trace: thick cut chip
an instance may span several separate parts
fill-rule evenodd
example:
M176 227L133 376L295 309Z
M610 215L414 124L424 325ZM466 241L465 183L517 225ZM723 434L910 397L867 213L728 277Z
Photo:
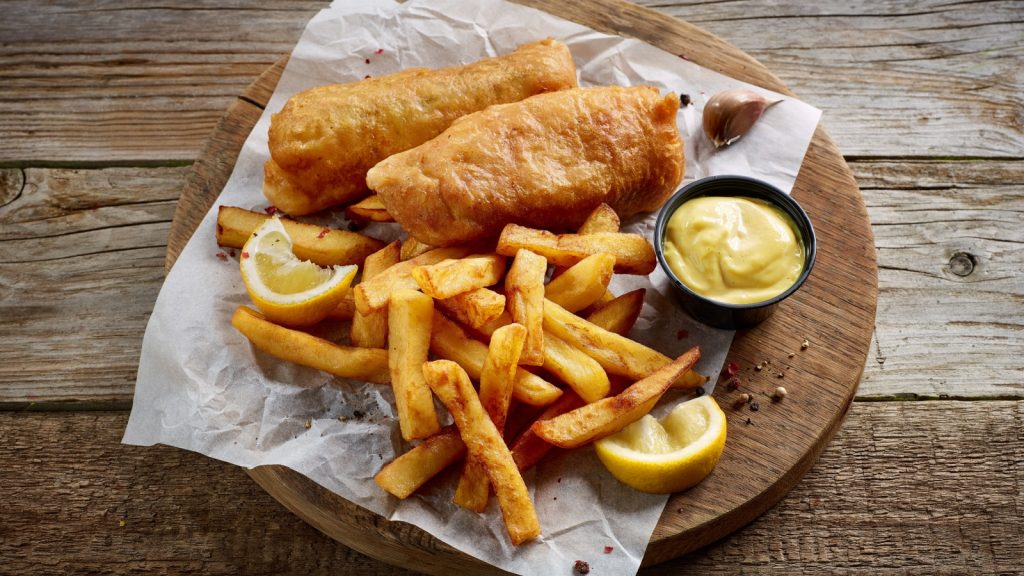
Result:
M595 400L604 397L609 392L609 377L600 364L578 348L569 344L546 330L543 367L550 373L557 376L571 388L584 397ZM513 322L509 313L503 313L477 330L482 334L489 337L496 330ZM550 346L546 344L553 342Z
M342 377L382 384L390 383L387 350L341 346L303 332L279 326L268 321L258 312L243 306L237 309L232 318L232 325L248 338L255 347L281 359L327 372Z
M483 370L487 354L487 346L466 334L462 327L453 322L435 310L430 351L438 357L454 361L463 367L473 378L478 380ZM562 394L562 390L538 376L521 368L517 368L513 391L513 396L518 401L535 406L544 406L553 402Z
M506 304L506 297L488 288L479 288L453 297L437 301L437 305L458 321L476 330L480 330L484 326L499 317L504 312Z
M434 311L433 300L428 296L417 291L404 289L393 293L388 310L383 312L387 314L390 335L388 340L389 366L401 433L405 440L424 438L436 433L440 429L431 393L423 378L422 365L427 361L431 334L432 319Z
M575 392L587 402L594 402L608 395L610 388L610 382L607 374L600 364L588 355L558 337L548 334L545 338L545 352L544 369L553 374L569 385Z
M527 327L527 339L520 360L520 364L532 366L540 366L544 364L544 348L543 309L545 293L544 281L547 270L547 261L542 257L528 250L518 250L505 281L505 290L509 313L514 321Z
M503 230L499 239L496 250L499 254L507 256L513 255L523 248L544 256L552 264L559 266L571 266L594 254L609 253L615 257L615 273L647 275L655 269L657 261L653 247L644 237L636 234L606 232L587 234L565 234L557 235L549 231L530 228L509 223Z
M573 313L593 305L606 293L608 284L612 278L615 259L613 255L606 253L600 253L589 256L566 270L545 286L545 297Z
M345 212L347 217L351 220L359 220L373 222L392 222L394 221L377 195L372 195L348 207Z
M440 432L430 437L386 465L374 477L375 482L384 490L401 499L405 499L432 478L465 455L466 447L457 428L453 426L447 426Z
M285 218L280 219L293 244L292 250L299 259L311 261L321 266L361 264L368 255L384 247L384 243L378 240L358 233L298 222ZM235 207L221 206L218 210L216 238L219 245L236 248L242 248L254 231L260 228L272 216Z
M555 447L542 438L530 427L521 434L512 445L510 450L520 471L525 471L534 466ZM536 418L535 422L546 421L580 407L585 404L581 398L572 392L565 394L547 408Z
M386 307L391 294L395 290L404 288L411 289L417 289L418 285L411 272L419 266L433 264L448 259L460 258L470 253L471 249L467 247L453 247L432 250L414 258L392 266L372 279L360 283L354 290L356 307L359 312L366 314Z
M500 433L503 433L511 397L518 362L526 336L526 329L518 324L511 324L495 331L491 338L485 363L480 379L479 395L481 403ZM489 483L483 465L473 457L466 461L455 495L454 501L460 506L478 512L483 512L486 507L489 493Z
M449 298L476 289L496 284L505 273L505 258L494 254L487 255L475 255L464 258L445 260L434 264L417 267L412 270L412 275L423 292L437 299Z
M588 234L600 232L618 232L621 224L619 216L612 207L605 203L602 203L590 213L582 225L577 229L577 233L582 234Z
M600 306L587 316L588 321L606 330L623 336L627 335L635 323L642 309L646 292L645 288L641 288L622 295Z
M404 241L401 248L401 260L404 261L409 260L432 250L436 249L436 247L426 244L415 239L415 238L410 237Z
M373 348L383 348L387 347L388 323L388 313L386 308L367 314L357 312L353 315L350 337L353 344L360 347ZM379 251L367 257L364 263L362 281L369 280L399 262L400 252L399 242L395 241Z
M648 413L662 396L686 371L691 370L700 357L700 350L695 346L676 359L647 377L635 383L619 394L581 407L551 419L535 423L530 429L549 443L564 448L574 448L615 433Z
M428 384L451 414L458 428L470 456L483 466L494 489L510 539L515 546L541 535L539 522L526 485L501 435L483 408L466 372L455 362L444 360L425 363L423 369Z

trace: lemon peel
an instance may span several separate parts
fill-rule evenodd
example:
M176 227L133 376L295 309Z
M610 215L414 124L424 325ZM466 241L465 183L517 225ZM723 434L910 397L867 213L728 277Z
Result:
M660 421L652 416L646 415L617 433L597 441L595 447L599 459L618 480L640 491L652 493L670 493L684 490L697 484L710 473L717 463L723 450L727 433L726 416L711 396L704 396L679 405Z
M292 241L279 218L275 216L267 221L256 230L243 247L240 263L242 279L253 302L270 321L289 326L308 326L323 320L344 298L355 276L358 267L354 265L340 265L323 268L310 261L298 259L292 251Z

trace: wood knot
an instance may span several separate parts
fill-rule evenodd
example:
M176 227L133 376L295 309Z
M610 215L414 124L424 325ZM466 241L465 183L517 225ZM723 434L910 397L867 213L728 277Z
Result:
M953 255L949 261L949 268L952 273L958 276L965 277L972 273L977 262L976 258L971 254L964 252L958 252Z

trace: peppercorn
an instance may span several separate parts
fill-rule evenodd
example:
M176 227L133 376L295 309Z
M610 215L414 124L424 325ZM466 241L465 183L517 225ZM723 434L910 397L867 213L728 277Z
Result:
M780 401L787 396L787 391L784 387L780 386L774 390L773 398L776 402Z

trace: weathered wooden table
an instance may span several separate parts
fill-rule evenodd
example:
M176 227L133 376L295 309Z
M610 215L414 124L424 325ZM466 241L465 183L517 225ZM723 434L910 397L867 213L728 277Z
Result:
M169 224L185 177L217 120L240 91L295 43L304 24L323 3L135 6L92 1L66 6L8 2L0 28L0 492L0 573L289 573L390 574L402 572L338 545L288 513L235 467L167 447L142 449L118 444L131 401L142 331L161 283ZM857 177L871 217L878 252L880 292L875 341L854 406L831 446L798 486L778 505L745 529L699 552L643 571L648 574L709 573L1022 573L1024 567L1024 159L1024 2L969 3L893 2L858 5L788 1L775 4L678 2L650 3L652 8L692 22L736 44L774 71L800 98L826 111L822 121Z

